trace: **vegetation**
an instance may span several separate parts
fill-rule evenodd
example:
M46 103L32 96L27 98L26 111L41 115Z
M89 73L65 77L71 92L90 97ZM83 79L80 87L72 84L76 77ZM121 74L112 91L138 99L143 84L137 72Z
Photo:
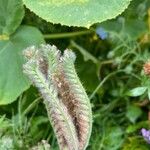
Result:
M71 56L75 54L77 59L73 62L74 58L71 57L66 64L61 63L56 65L57 72L61 74L59 77L65 73L68 78L66 78L70 86L75 85L74 81L69 79L77 73L83 86L78 82L79 86L78 90L74 88L71 93L79 92L79 101L87 102L89 110L92 108L93 123L91 136L89 142L86 141L87 150L149 150L150 124L150 62L150 0L113 0L111 6L109 0L80 0L76 1L72 0L55 0L57 1L49 0L40 1L32 0L0 0L0 111L0 150L35 150L64 149L60 142L53 123L49 123L51 116L52 107L55 108L56 102L60 102L57 106L64 107L60 100L55 97L53 103L45 103L46 97L33 79L34 75L29 74L23 65L33 58L29 57L25 60L23 51L26 49L32 49L34 45L34 50L38 52L40 57L46 58L46 62L51 66L52 60L47 55L46 48L40 48L40 45L54 45L61 51L61 58L65 57L65 50L69 53L70 48L73 52ZM59 84L54 79L47 81L49 88ZM72 135L77 141L70 141L72 147L76 146L71 142L78 143L77 133ZM71 124L67 127L71 127L76 131L76 127L73 121L67 121ZM47 74L39 70L40 73L45 81ZM57 88L56 93L61 97L60 91L65 89ZM50 79L52 78L52 68L49 67L50 73ZM75 64L76 71L68 75L74 68ZM84 91L83 87L87 90L81 95L80 90ZM72 10L76 8L80 9L76 13ZM65 135L70 134L65 127ZM81 14L82 10L89 15ZM89 122L92 121L89 114ZM70 116L75 119L74 114ZM38 62L39 58L34 58ZM44 61L44 65L40 69L46 66ZM64 105L67 106L69 107L69 103ZM40 54L39 49L42 49ZM53 46L49 49L55 48ZM29 65L28 67L34 67Z

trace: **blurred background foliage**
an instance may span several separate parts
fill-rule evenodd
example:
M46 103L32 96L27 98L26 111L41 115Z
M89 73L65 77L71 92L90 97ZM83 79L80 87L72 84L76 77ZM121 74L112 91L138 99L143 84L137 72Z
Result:
M36 27L42 32L47 43L56 45L62 51L67 48L71 49L77 54L76 68L82 82L90 98L93 111L93 128L90 143L88 149L91 150L149 150L150 146L142 137L140 132L141 128L145 128L150 129L150 77L145 75L143 71L143 64L150 59L150 0L133 0L128 8L123 14L112 20L109 20L102 23L93 25L89 30L82 28L62 26L58 24L56 25L47 22L41 19L27 9L25 9L25 16L22 22L23 25L28 25ZM42 99L36 89L32 86L27 90L13 103L5 106L0 106L0 150L12 149L16 149L26 150L37 145L38 142L45 140L49 143L54 150L58 149L57 143L51 127L49 123L46 111L42 102Z

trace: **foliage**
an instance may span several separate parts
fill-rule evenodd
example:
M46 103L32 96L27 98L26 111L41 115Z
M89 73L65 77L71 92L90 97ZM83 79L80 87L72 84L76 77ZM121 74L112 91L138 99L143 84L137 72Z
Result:
M25 5L32 11L45 20L54 23L61 23L62 25L84 27L88 27L88 29L91 25L95 23L104 21L115 17L121 13L126 9L129 4L131 0L111 0L111 6L109 0L54 0L44 0L46 1L41 0L37 1L38 0L23 0Z
M10 39L5 41L0 41L0 58L1 56L0 63L0 75L1 73L0 82L0 105L5 104L11 103L12 102L25 90L29 88L30 84L26 77L23 73L22 71L23 59L22 54L22 50L28 46L32 45L32 44L36 45L43 42L43 38L41 34L36 28L28 26L20 26L16 32L8 38ZM7 66L7 70L6 68Z
M20 25L22 20L24 16L24 11L23 4L21 0L15 1L17 0L1 0L0 3L0 8L1 12L0 19L0 36L1 34L0 38L7 38L7 36L8 36L15 32L15 31L19 26Z
M27 47L33 45L38 45L45 42L52 45L56 45L61 50L68 49L72 49L76 55L75 65L79 77L90 99L93 115L93 126L90 141L87 150L149 150L150 146L141 135L141 128L150 129L149 119L150 97L150 76L144 72L143 65L149 61L150 55L150 0L132 0L128 8L120 15L116 18L100 23L96 23L88 29L77 27L69 27L58 24L52 24L43 20L48 18L41 19L28 9L23 6L23 2L29 7L26 0L0 0L0 90L0 139L0 149L5 150L11 148L17 150L26 150L44 146L49 148L49 143L54 150L59 150L55 135L49 121L43 100L37 90L31 84L23 73L22 65L25 61L22 55L22 51ZM82 14L78 13L77 18L71 17L73 23L67 22L62 22L65 24L74 25L89 26L96 22L101 22L103 17L95 20L89 24L79 19ZM56 16L57 21L70 21L68 13L62 17L59 15ZM94 13L98 14L98 10L91 8L92 12L88 17L95 17ZM62 0L62 2L67 2L68 10L73 11L70 6L70 2L74 3L76 1L68 1ZM58 10L65 7L57 0L57 4ZM117 11L114 7L115 3L109 1L109 7L113 7L113 11ZM47 15L56 15L54 10ZM118 14L110 13L110 18ZM61 10L62 14L68 11ZM52 19L47 21L55 22ZM108 19L105 15L103 19ZM118 0L119 4L123 2ZM93 1L89 1L93 5ZM54 1L50 1L55 5ZM37 1L33 0L34 4ZM85 1L80 0L80 3ZM106 6L108 1L105 1ZM37 12L34 12L41 17ZM125 9L121 7L122 11ZM127 1L126 7L129 1Z

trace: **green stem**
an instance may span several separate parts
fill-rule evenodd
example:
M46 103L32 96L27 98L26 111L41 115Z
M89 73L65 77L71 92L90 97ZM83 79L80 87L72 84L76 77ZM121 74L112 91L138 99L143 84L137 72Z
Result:
M82 47L73 41L71 41L71 45L75 48L80 51L81 54L83 55L85 60L91 60L96 64L100 63L99 62L99 60L95 57Z
M71 37L84 35L94 33L94 32L90 30L86 30L84 31L70 32L63 33L49 34L45 34L44 37L46 39L52 39L65 38L70 38Z
M91 93L90 100L91 100L97 92L108 79L112 76L118 73L125 72L127 71L123 70L119 70L114 72L113 72L108 75L101 81L92 94ZM138 76L133 73L131 75L139 80L141 80Z
M35 106L36 105L40 102L41 98L42 97L39 97L33 101L25 110L23 113L23 115L27 115Z
M111 73L102 80L103 81L99 83L99 84L91 95L90 98L91 100L97 92L108 79L112 76L116 74L122 72L126 72L123 70L118 70L120 71L116 71Z

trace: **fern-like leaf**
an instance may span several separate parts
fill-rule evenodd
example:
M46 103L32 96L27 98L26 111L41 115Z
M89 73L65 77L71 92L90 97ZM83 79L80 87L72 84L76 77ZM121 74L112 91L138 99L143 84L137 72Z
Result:
M28 75L30 79L39 90L43 97L44 101L50 121L54 129L59 145L60 149L65 150L84 150L88 144L92 126L92 116L90 103L87 95L77 75L74 67L75 55L74 53L68 50L65 51L63 57L58 49L54 46L46 45L42 45L38 48L30 47L24 51L24 55L25 55L28 61L23 67L24 68L24 72Z
M78 134L79 144L79 149L83 150L84 149L87 147L89 140L91 132L92 126L92 115L91 106L87 95L79 79L75 70L74 63L75 59L75 55L72 51L66 50L65 49L64 55L62 58L62 63L64 70L65 75L65 79L69 84L70 93L73 95L74 99L72 102L74 103L74 111L75 113L73 117L74 117L76 129Z

